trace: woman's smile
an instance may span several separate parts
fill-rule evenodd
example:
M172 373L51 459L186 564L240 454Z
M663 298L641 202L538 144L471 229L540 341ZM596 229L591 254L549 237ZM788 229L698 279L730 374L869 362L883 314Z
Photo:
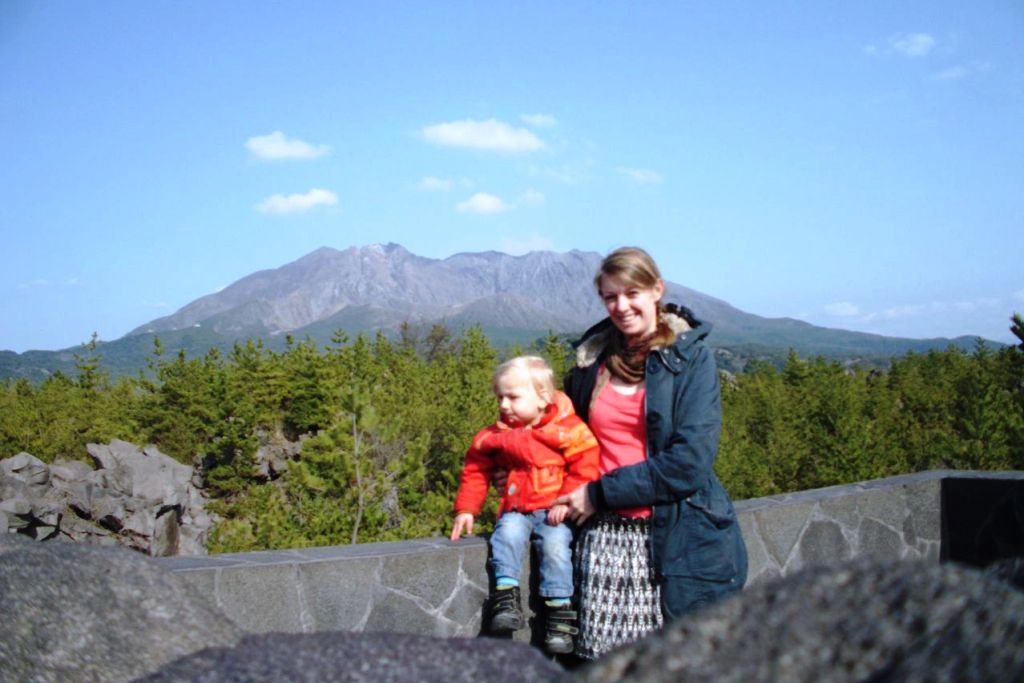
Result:
M645 288L636 286L617 277L602 275L600 283L600 293L607 311L614 325L628 338L641 338L654 332L657 328L657 305L663 295L664 285L660 280L654 287Z

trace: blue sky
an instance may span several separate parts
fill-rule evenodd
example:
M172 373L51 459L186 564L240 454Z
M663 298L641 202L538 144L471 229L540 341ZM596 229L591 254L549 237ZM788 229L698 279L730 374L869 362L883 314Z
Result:
M434 2L424 3L3 0L0 4L0 241L0 350L57 349L86 341L94 331L107 341L257 270L279 267L317 248L395 242L422 256L441 258L462 251L607 250L637 243L653 252L666 277L759 315L796 317L820 325L912 337L978 335L1009 342L1008 316L1024 309L1024 7L1018 0L966 2Z

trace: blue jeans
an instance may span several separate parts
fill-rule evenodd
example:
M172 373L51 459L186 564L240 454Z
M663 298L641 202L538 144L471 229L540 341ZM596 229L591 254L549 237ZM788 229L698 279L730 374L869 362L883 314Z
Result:
M531 538L540 558L540 596L547 598L570 598L573 593L573 574L571 550L572 532L565 523L553 527L546 522L547 510L538 510L530 513L506 512L499 517L490 539L491 557L490 562L496 576L519 577L525 550Z

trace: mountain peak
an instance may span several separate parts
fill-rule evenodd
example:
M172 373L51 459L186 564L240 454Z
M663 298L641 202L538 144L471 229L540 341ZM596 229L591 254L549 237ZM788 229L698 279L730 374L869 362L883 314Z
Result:
M193 301L173 314L138 327L131 334L182 330L196 326L235 338L292 333L344 323L349 332L397 329L404 322L482 324L489 330L514 329L523 334L582 331L606 315L591 283L602 259L599 253L574 250L567 252L542 251L515 256L495 251L458 253L441 260L417 256L397 243L352 246L342 251L325 246L279 268L256 272L217 292ZM827 349L824 340L841 332L850 346L862 344L869 335L831 330L781 319L773 321L743 312L718 299L673 282L666 282L666 301L684 304L715 325L714 344L794 345L797 327L801 338L815 342L814 353Z

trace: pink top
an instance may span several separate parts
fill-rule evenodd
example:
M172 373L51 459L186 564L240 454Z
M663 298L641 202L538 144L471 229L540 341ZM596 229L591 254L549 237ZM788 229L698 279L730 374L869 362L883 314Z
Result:
M646 426L643 418L645 389L641 386L633 395L619 394L608 381L601 389L589 413L589 425L600 445L600 470L602 474L620 467L644 461L646 457ZM616 509L619 514L628 517L648 517L653 513L650 507Z

